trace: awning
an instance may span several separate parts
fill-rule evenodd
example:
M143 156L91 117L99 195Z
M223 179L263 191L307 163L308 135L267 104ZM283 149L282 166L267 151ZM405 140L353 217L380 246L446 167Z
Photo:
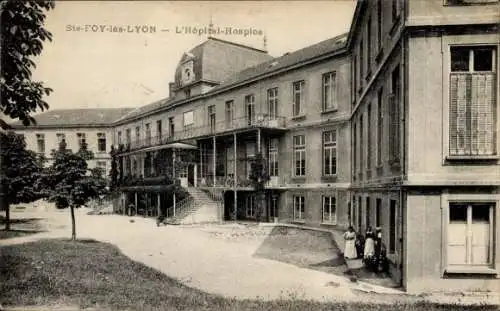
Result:
M198 150L197 146L191 145L192 144L180 143L170 143L172 144L159 145L137 150L132 151L121 154L120 156L138 153L148 152L153 151L167 149L172 149L193 150Z

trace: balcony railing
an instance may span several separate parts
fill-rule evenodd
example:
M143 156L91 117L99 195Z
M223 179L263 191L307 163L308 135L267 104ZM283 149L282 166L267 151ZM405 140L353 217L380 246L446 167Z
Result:
M246 117L235 118L235 119L222 121L197 127L190 127L180 131L176 131L167 135L163 135L152 137L148 137L144 139L134 141L124 144L124 148L120 151L128 151L159 145L197 138L210 135L219 134L235 130L254 128L270 128L283 129L286 125L286 117L270 116L266 114L255 114L252 118ZM120 150L119 145L117 150Z

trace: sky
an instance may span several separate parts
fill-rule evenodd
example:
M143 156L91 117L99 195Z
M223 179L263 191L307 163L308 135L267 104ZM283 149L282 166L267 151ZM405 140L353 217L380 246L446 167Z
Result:
M276 57L305 47L348 31L355 8L355 0L331 0L327 1L261 1L257 2L177 1L65 1L57 2L55 9L47 13L46 27L53 35L53 41L45 43L43 53L36 61L37 67L33 74L34 79L42 81L55 91L46 98L51 110L73 108L138 107L168 97L168 83L173 81L175 69L183 54L207 39L208 35L189 33L188 29L203 28L212 21L214 27L248 30L251 34L222 34L214 37L263 49L265 35L269 54Z

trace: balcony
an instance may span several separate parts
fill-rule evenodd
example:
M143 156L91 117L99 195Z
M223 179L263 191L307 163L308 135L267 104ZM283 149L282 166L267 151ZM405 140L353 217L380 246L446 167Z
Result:
M285 129L286 123L286 117L280 117L270 116L266 114L256 114L253 118L241 117L196 127L191 126L181 131L176 131L168 135L163 135L154 137L150 137L140 140L132 141L121 148L118 146L118 152L129 151L166 144L215 135L219 135L237 130L242 130L255 128L281 129Z

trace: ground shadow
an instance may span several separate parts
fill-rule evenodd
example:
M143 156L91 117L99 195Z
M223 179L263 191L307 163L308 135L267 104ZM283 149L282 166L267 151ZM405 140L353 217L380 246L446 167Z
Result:
M0 239L6 239L25 236L40 233L46 231L42 223L43 218L18 218L10 219L10 230L5 230L5 217L0 217Z
M26 236L44 232L46 231L41 230L10 230L0 229L0 240L14 238Z
M347 269L344 258L336 244L333 240L330 233L306 229L285 227L276 226L270 233L256 251L253 256L282 262L302 267L343 276Z

